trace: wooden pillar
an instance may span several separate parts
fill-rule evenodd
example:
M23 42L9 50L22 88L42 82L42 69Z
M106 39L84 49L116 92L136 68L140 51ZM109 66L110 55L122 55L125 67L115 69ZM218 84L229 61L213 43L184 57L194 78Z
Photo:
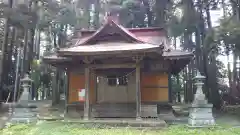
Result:
M172 103L172 95L173 97L172 88L172 81L171 76L172 78L171 72L168 72L168 90L169 96L168 94L169 98L169 102Z
M140 87L141 89L140 84L140 78L141 80L140 76L141 72L140 74L140 66L139 61L136 65L136 118L137 120L141 120L141 94Z
M95 71L94 81L95 83L95 89L94 87L95 91L95 103L97 103L98 99L98 87L97 89L98 85L98 81L97 83L98 79Z
M140 83L141 77L141 73L140 69L141 71L141 66L140 61L141 61L143 57L138 55L134 57L133 56L133 60L137 61L136 62L136 118L137 120L141 120L141 89L140 91L141 85L141 81Z
M84 120L89 120L90 111L89 96L90 81L90 71L89 67L86 67L85 70L85 95L84 110Z
M65 114L69 113L68 112L68 108L69 94L69 73L67 69L66 72L65 78L64 81L65 79L64 85L65 83L64 87L65 85Z
M90 68L89 64L93 61L88 57L84 57L86 58L83 60L86 65L85 70L85 94L84 109L84 118L82 119L86 120L89 120L90 114L90 103L89 99L90 91Z
M60 102L60 96L61 90L60 92L61 86L60 87L61 82L60 84L62 73L62 72L58 70L57 75L57 87L56 91L57 89L56 99L56 103L59 104Z
M55 70L53 75L52 78L53 79L52 82L52 104L55 105L57 104L57 69L53 69Z

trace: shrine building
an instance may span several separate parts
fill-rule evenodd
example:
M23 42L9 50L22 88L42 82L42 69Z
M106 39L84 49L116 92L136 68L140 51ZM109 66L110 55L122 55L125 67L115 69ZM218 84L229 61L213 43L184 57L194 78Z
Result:
M171 49L167 36L167 32L162 28L125 28L122 26L115 20L109 17L105 24L99 30L76 30L70 45L64 48L60 48L55 54L43 57L43 61L57 68L66 70L68 78L68 88L66 92L66 109L73 104L79 104L83 108L79 110L79 114L86 120L94 118L133 118L140 119L144 117L156 117L158 105L172 102L171 75L177 75L193 58L193 53L176 50Z

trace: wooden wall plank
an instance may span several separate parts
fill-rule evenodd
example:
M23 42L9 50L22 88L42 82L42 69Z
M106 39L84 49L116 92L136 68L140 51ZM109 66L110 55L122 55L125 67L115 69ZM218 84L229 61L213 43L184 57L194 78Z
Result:
M160 74L151 74L144 73L141 77L141 98L143 102L168 102L169 98L168 81L169 81L168 76L168 74L158 73Z
M69 103L78 102L79 102L78 99L78 89L84 89L85 87L85 79L84 74L79 74L75 72L70 72L69 75L69 89L68 87L69 95ZM96 99L95 92L95 84L94 79L92 73L91 75L90 90L89 101L90 99L90 104L95 103Z

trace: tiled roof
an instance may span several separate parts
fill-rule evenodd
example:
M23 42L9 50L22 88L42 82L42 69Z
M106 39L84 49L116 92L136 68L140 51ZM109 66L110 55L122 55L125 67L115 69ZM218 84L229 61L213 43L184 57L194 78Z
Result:
M143 43L145 42L137 38L134 34L130 32L125 28L120 25L119 25L113 21L109 21L99 29L93 34L85 39L82 39L78 40L74 46L76 46L88 44L88 42L97 36L101 34L101 32L109 26L118 28L118 30L122 31L129 37L134 41L138 42L139 43Z

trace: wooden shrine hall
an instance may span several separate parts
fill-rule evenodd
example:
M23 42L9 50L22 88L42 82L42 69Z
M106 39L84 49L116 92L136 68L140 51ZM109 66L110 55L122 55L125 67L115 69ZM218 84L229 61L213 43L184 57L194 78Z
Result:
M178 50L172 50L169 45L166 31L162 28L125 28L119 24L113 19L109 18L103 26L98 31L90 30L76 30L69 46L65 48L60 48L55 54L43 57L43 61L57 68L66 70L68 77L68 89L66 92L66 109L73 104L77 104L82 105L82 109L79 110L79 114L86 120L93 118L133 118L140 119L144 117L157 117L157 110L158 104L167 103L171 102L171 80L171 75L177 74L189 63L193 56L192 52L186 52Z

